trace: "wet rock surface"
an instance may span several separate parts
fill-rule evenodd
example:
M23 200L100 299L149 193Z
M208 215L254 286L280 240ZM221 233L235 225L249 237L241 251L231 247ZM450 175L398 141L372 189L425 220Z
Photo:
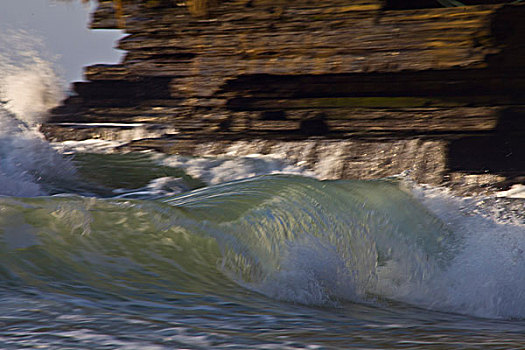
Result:
M124 2L119 14L112 1L100 1L92 22L92 28L123 28L127 34L117 45L127 53L120 64L86 66L85 75L87 81L74 84L75 94L53 111L49 122L41 128L49 140L108 138L99 129L103 123L123 123L149 125L159 131L158 136L132 140L123 150L153 149L165 152L193 155L221 155L244 144L247 150L263 154L283 150L283 155L304 162L313 170L328 159L335 162L329 178L373 178L393 175L409 169L416 181L473 190L493 185L507 186L521 181L525 170L525 71L522 58L525 50L525 5L507 4L503 1L466 1L469 6L445 8L433 1L410 2L362 0L354 1L338 0L322 1L239 0L216 2L137 1Z

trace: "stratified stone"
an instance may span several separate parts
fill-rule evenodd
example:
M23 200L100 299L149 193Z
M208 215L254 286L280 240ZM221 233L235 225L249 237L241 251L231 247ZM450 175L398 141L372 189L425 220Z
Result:
M465 0L469 6L442 8L437 1L349 0L253 0L125 1L121 10L111 1L100 0L92 22L92 28L123 28L127 34L117 45L127 53L120 64L86 66L85 75L87 81L74 84L75 94L53 111L49 122L42 129L48 138L56 140L104 137L100 129L81 127L87 123L141 123L161 126L173 131L148 140L135 140L127 149L154 149L171 152L206 154L202 147L224 150L244 142L251 149L260 144L267 148L291 149L285 156L306 164L316 171L329 168L327 177L371 178L390 175L410 169L418 181L436 183L449 181L449 174L493 174L495 178L518 179L525 171L524 155L525 113L525 69L522 58L525 54L525 6L497 0Z

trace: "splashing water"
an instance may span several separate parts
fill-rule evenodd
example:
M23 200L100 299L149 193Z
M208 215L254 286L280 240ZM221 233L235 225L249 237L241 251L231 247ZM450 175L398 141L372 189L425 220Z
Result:
M15 118L31 127L41 124L44 120L48 110L58 105L64 96L63 83L56 73L50 58L46 59L45 49L39 39L23 30L7 30L0 39L0 78L0 98L3 102L4 108L13 114Z
M54 151L38 131L39 125L45 120L48 110L58 105L63 96L60 80L54 72L52 63L42 58L41 45L34 37L23 31L9 31L8 35L3 35L0 42L0 110L0 195L32 196L45 194L46 190L40 184L58 181L65 176L73 176L74 168L63 158Z
M313 176L313 172L299 166L294 166L289 164L278 157L255 154L242 157L195 158L179 156L171 156L161 159L160 163L167 166L183 169L189 175L200 179L208 184L215 184L262 175L271 174L295 174L307 176Z

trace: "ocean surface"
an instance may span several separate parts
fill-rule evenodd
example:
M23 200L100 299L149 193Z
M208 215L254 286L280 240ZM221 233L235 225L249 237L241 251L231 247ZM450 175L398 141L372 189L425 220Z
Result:
M32 50L15 57L0 52L0 290L0 348L105 349L334 349L338 348L431 349L525 349L525 217L523 189L501 194L516 198L492 196L457 198L444 189L416 185L406 175L370 181L324 180L316 173L276 155L238 157L194 158L148 153L114 153L115 144L95 141L49 144L37 130L48 109L58 104L64 93L52 65Z

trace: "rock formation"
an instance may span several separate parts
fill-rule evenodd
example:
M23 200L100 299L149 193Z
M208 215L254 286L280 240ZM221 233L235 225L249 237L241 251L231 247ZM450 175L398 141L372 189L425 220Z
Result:
M366 178L387 176L411 169L416 180L433 184L500 183L522 181L525 173L525 74L523 58L525 51L525 6L496 0L462 1L468 6L444 8L437 1L363 0L224 0L152 1L134 0L124 1L120 18L115 17L115 3L101 0L93 16L92 28L123 28L127 34L117 45L127 53L120 64L90 66L85 69L86 82L74 83L75 94L52 112L51 120L41 128L50 140L81 139L100 135L100 123L138 123L172 131L161 137L130 142L127 149L156 149L164 152L197 155L220 154L234 148L266 153L282 151L293 160L304 161L313 169L330 156L338 155L327 178Z

